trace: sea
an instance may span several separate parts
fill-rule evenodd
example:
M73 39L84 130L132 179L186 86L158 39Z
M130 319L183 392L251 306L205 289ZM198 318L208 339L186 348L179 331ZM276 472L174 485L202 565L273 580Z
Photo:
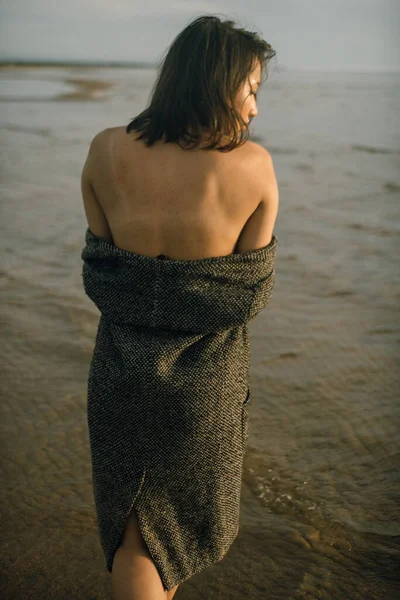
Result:
M275 284L269 305L249 325L251 348L250 383L252 391L248 445L244 463L239 535L223 559L179 585L176 600L394 600L400 593L400 73L366 73L271 70L258 95L258 115L251 125L251 139L267 148L272 157L279 188L279 210L274 232L278 240ZM157 72L156 66L128 67L11 65L0 68L0 178L1 470L0 507L1 512L0 585L3 599L110 599L111 577L106 569L96 526L86 410L87 378L100 314L83 291L81 254L87 225L80 190L80 176L92 137L104 128L126 124L146 107Z

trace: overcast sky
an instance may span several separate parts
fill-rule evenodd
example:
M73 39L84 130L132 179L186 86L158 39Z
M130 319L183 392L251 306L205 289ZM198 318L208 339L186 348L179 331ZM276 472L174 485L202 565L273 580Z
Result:
M384 70L400 70L400 0L259 0L122 0L68 0L57 2L52 0L0 0L0 59L132 61L156 62L178 33L193 19L203 14L215 14L222 18L232 18L241 26L257 32L270 43L277 53L271 64L279 68L365 71Z

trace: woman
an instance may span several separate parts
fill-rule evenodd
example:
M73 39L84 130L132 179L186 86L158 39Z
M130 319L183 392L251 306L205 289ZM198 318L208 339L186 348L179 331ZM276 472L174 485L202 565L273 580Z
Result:
M277 240L273 233L278 207L278 190L271 157L266 149L248 140L248 123L257 115L256 94L268 61L276 54L270 45L253 33L210 15L193 20L174 40L162 64L149 107L127 126L108 128L94 137L82 174L82 193L87 222L86 245L82 252L84 289L102 313L88 380L88 413L94 492L101 542L112 581L113 600L172 599L180 583L223 557L238 534L242 463L247 439L250 392L248 383L249 345L246 325L268 302L274 282L274 260Z

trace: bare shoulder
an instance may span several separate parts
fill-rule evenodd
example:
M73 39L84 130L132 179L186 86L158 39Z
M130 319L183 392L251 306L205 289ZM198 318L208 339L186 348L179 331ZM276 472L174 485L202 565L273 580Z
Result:
M95 134L92 139L89 146L88 157L91 161L98 164L98 161L108 158L111 140L114 138L116 127L110 127L102 130Z
M247 154L251 163L251 168L254 175L260 174L261 182L265 182L266 176L275 177L274 167L272 157L269 151L263 146L257 143L253 142L249 142L246 144L247 148Z
M100 131L94 135L91 141L90 146L91 148L96 149L102 146L109 138L114 128L107 128Z
M253 150L256 163L257 179L260 186L262 201L277 204L279 200L279 194L277 181L272 157L269 151L264 147L258 144L254 144Z
M251 159L251 172L255 185L257 197L257 207L247 221L240 235L236 248L236 252L244 252L264 247L271 242L277 217L279 202L279 192L271 156L267 149L253 142L249 152Z
M257 143L253 142L249 142L249 154L253 157L251 158L257 159L260 163L264 163L264 165L272 165L272 159L271 155L267 149L263 146Z
M106 128L98 132L93 138L90 145L90 152L94 153L98 157L108 157L112 148L118 147L123 148L123 142L126 142L128 137L126 134L126 126L115 126Z

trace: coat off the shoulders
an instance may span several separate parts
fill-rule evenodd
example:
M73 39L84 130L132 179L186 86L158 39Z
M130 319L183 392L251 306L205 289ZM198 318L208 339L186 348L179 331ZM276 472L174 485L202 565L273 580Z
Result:
M247 252L194 260L176 260L165 257L153 258L121 249L96 236L87 228L82 256L84 289L101 313L89 372L87 412L91 454L94 498L101 543L109 573L130 511L135 508L143 537L160 575L165 589L169 590L211 564L222 559L238 534L243 460L248 433L248 411L251 394L248 377L250 349L247 325L269 301L275 280L276 237L265 247Z

